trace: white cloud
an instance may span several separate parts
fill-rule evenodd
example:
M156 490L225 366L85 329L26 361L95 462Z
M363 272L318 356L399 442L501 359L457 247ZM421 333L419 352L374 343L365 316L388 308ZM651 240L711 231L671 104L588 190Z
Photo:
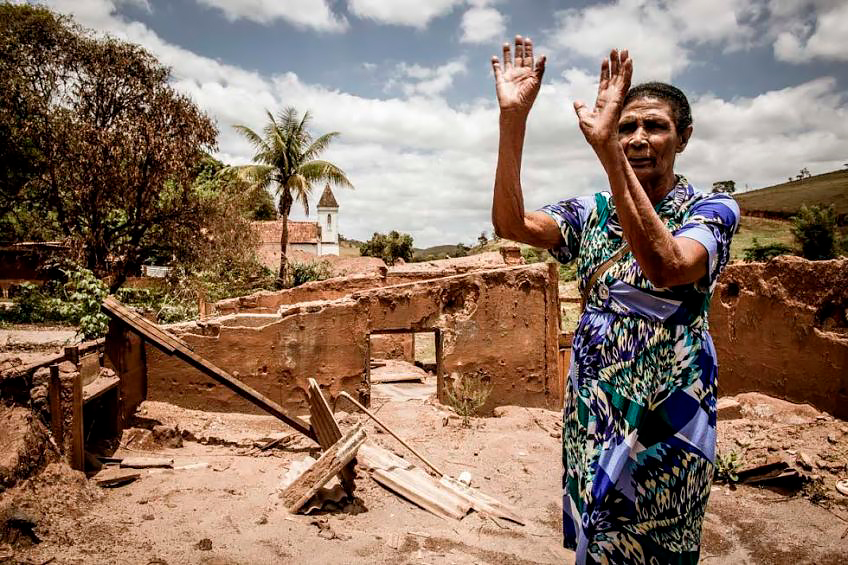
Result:
M461 41L464 43L487 43L492 42L504 37L505 29L505 18L497 9L483 5L479 6L473 6L464 13L461 24L462 34Z
M74 13L80 24L142 44L173 69L173 84L214 117L220 130L218 157L230 164L250 163L252 147L231 128L237 122L258 130L264 124L266 108L275 112L294 99L299 110L312 111L314 132L341 131L341 136L324 155L343 168L356 186L356 191L337 190L342 234L360 239L393 229L412 233L418 246L471 241L483 230L491 231L490 210L497 151L497 110L493 97L452 106L440 95L447 87L436 78L459 75L467 65L460 59L432 67L409 64L397 68L397 96L370 98L309 83L291 72L270 76L222 63L166 42L144 25L117 17L114 3L104 0L54 0L51 4L61 12ZM806 166L815 174L842 167L848 145L848 113L845 96L833 78L824 78L747 98L728 99L692 94L696 133L688 149L681 155L677 169L703 188L717 180L734 179L739 186L759 187L781 181ZM577 98L591 101L596 89L596 71L573 66L558 75L549 72L528 123L522 175L528 210L552 201L605 188L603 171L579 132L570 102Z
M820 1L808 6L806 2L796 3L794 11L791 6L778 6L773 13L772 31L776 34L774 49L775 57L781 60L794 63L802 63L817 59L840 61L848 61L848 3L844 2ZM803 18L805 8L810 11L807 18Z
M382 24L401 25L424 29L432 19L449 14L457 5L462 4L464 0L347 0L350 11L360 18L372 20Z
M397 67L395 75L387 83L386 90L390 91L399 87L407 97L419 95L426 96L438 96L452 86L455 76L467 73L467 67L464 59L458 59L437 67L425 67L416 64L410 65L401 62Z
M338 32L346 30L348 26L346 19L342 16L334 14L327 0L195 0L199 3L222 11L227 18L232 21L243 19L252 21L262 24L270 24L277 20L284 20L300 28L311 28L319 31Z
M546 39L549 48L570 52L599 62L613 48L628 48L634 59L634 73L639 82L646 80L668 80L691 63L691 47L697 44L722 42L726 49L740 48L753 33L753 29L741 22L739 16L748 12L751 0L679 0L667 3L662 0L619 0L610 4L593 5L585 8L565 10L557 13L555 26Z

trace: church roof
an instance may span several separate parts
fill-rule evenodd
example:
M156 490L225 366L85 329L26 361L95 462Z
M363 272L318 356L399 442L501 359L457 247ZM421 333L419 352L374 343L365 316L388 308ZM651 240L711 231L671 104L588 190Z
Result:
M325 208L338 208L339 206L328 183L324 190L318 203L318 207Z
M288 220L289 240L289 244L303 243L318 243L320 239L320 228L317 222L294 221ZM255 221L251 223L259 236L260 242L264 244L275 243L279 244L282 230L282 220L275 220L273 221Z

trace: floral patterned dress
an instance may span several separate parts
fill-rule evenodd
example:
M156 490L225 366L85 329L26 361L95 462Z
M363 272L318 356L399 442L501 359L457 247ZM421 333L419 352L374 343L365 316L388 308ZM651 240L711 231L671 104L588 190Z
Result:
M706 194L696 190L681 176L674 187L655 209L673 235L695 239L707 249L709 257L708 274L696 283L670 288L656 288L645 276L630 251L614 263L591 290L573 340L571 364L566 385L563 421L563 525L565 546L576 550L577 563L649 564L696 563L699 557L701 528L711 484L715 449L717 366L715 350L708 332L707 314L715 281L728 260L731 239L737 228L739 210L734 200L725 194ZM593 272L624 244L623 234L610 192L575 198L542 208L559 224L565 244L550 251L561 263L576 260L580 292Z

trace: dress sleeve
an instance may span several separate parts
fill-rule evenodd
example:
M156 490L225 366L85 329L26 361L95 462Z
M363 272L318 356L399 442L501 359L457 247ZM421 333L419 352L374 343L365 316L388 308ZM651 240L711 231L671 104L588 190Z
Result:
M562 235L563 245L549 249L550 254L561 263L568 263L577 257L579 250L582 231L591 212L596 206L595 196L583 196L564 200L557 203L545 206L539 210L552 217L557 224Z
M708 272L705 278L698 282L697 286L701 289L707 291L711 289L730 257L730 249L732 237L737 232L740 213L738 205L728 194L718 193L709 196L695 203L692 207L686 224L674 232L674 237L685 237L699 242L706 248L709 257Z

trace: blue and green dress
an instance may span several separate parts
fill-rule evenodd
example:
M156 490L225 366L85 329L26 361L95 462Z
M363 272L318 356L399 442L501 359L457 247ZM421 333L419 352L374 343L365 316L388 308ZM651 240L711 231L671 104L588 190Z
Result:
M563 525L565 546L575 550L578 563L649 564L696 563L699 557L701 528L711 484L715 454L717 361L707 322L712 289L729 256L731 239L738 225L739 208L729 195L701 193L678 175L675 186L655 208L672 235L698 240L708 251L708 273L701 281L672 288L656 288L646 277L630 251L613 264L591 290L573 339L571 364L566 385L563 421ZM550 251L559 262L576 261L580 292L594 271L625 243L611 193L604 193L569 199L543 208L560 226L564 244Z

